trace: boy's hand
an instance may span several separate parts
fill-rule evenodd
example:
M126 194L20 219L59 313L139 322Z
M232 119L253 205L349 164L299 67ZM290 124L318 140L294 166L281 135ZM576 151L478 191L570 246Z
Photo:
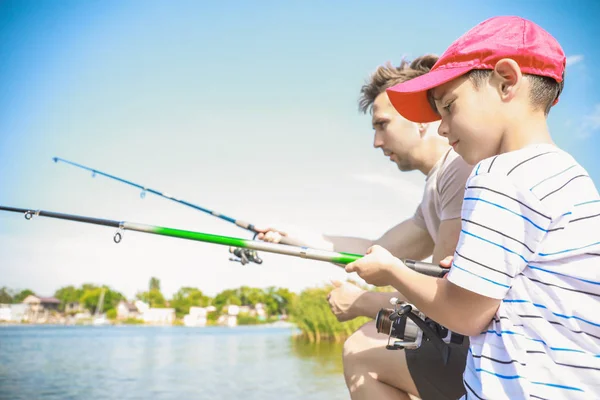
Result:
M447 257L440 261L439 264L441 267L449 269L450 268L451 268L453 260L453 256L447 256ZM446 278L448 274L447 272L443 277L444 278Z
M355 272L368 283L377 286L385 286L390 285L391 271L402 263L388 251L384 248L378 245L374 245L368 249L365 256L349 264L345 268L346 272Z
M332 281L334 288L327 296L327 300L330 306L332 312L340 322L348 321L360 316L360 312L356 306L356 300L366 291L353 284L346 282Z

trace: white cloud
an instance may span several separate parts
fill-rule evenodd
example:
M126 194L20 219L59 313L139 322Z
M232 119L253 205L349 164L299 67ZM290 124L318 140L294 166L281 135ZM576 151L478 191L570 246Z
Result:
M580 54L576 54L576 55L567 56L566 60L567 66L572 66L581 62L584 60L584 56Z
M586 138L590 136L596 132L596 131L600 131L600 103L596 104L592 112L584 117L582 123L582 132L581 137Z
M585 121L591 129L596 130L600 129L600 104L596 104L593 112L592 113L585 117Z

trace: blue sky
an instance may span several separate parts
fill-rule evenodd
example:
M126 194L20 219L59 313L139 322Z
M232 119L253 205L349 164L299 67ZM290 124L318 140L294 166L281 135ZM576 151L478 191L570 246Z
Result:
M248 233L217 219L149 194L143 201L133 188L51 161L57 155L178 196L194 203L255 223L373 237L412 214L424 183L421 173L401 173L373 147L369 117L357 112L359 87L378 64L431 53L441 54L454 39L476 24L495 15L521 15L538 23L559 39L569 58L565 92L548 119L556 143L581 161L596 182L600 182L600 167L594 150L600 148L600 84L593 74L593 65L600 65L600 53L593 39L600 37L600 27L591 17L600 13L599 3L542 1L489 3L451 2L270 2L126 1L0 1L0 204L168 226L247 238ZM113 244L111 229L43 218L28 223L19 215L0 214L0 287L29 288L48 295L63 284L106 283L130 296L145 288L150 276L158 276L167 295L184 285L197 286L211 295L228 287L278 285L297 290L347 276L340 268L328 264L263 253L263 266L244 266L230 262L224 247L127 232L121 245Z

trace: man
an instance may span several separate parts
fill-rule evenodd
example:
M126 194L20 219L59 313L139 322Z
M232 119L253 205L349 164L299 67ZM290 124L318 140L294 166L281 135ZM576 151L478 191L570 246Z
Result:
M427 177L422 201L413 216L392 228L376 240L360 238L320 235L316 238L265 229L257 238L276 243L284 236L302 245L330 250L364 254L368 248L376 244L386 248L396 257L422 260L431 256L435 264L454 253L461 227L460 216L465 183L472 169L450 147L447 140L437 135L438 124L415 124L400 116L390 103L385 89L427 73L437 61L437 57L429 55L417 59L410 63L404 62L398 67L387 65L379 67L362 88L359 104L362 113L372 112L372 124L375 131L374 147L379 149L403 171L419 170ZM449 365L444 366L440 355L430 342L426 342L417 350L391 351L386 349L387 336L377 333L373 321L364 325L347 340L344 346L344 374L352 399L409 399L409 394L424 399L456 399L464 393L462 381L467 345L453 348ZM338 320L345 321L360 316L374 317L381 307L390 307L389 300L400 293L378 293L364 291L351 284L335 282L336 287L327 298Z

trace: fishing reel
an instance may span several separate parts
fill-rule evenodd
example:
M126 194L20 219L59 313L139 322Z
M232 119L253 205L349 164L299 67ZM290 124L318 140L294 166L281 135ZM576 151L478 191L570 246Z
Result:
M375 322L377 332L380 333L388 334L388 343L385 348L389 350L408 349L416 349L420 347L423 341L431 341L441 354L444 364L448 362L450 351L449 343L462 344L465 336L453 332L444 327L427 317L413 305L400 300L396 298L391 298L390 302L394 307L394 309L382 308L377 314ZM394 340L391 345L392 338L400 340Z
M228 251L236 257L230 257L229 261L239 262L243 265L253 262L260 265L263 261L258 255L257 251L252 249L243 248L239 248L231 246ZM252 239L255 240L258 235L256 232Z
M260 265L263 261L258 255L256 250L240 248L233 247L229 247L229 252L237 258L231 257L229 261L239 262L243 265L253 262Z

